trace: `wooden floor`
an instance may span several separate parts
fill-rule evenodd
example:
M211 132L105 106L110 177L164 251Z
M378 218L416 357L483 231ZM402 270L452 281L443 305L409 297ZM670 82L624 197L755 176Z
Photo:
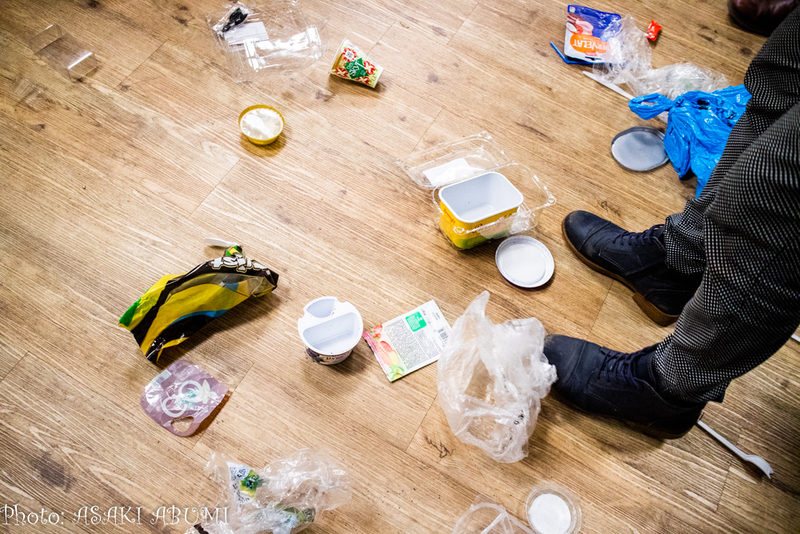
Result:
M53 1L5 0L0 12L0 504L18 505L19 513L62 513L60 525L0 525L1 532L184 532L189 525L148 524L160 506L214 504L218 491L202 472L211 451L221 451L257 467L307 446L323 446L354 475L354 499L310 528L311 533L448 533L477 496L489 497L524 519L524 500L534 483L561 482L580 497L584 533L800 532L800 349L792 340L764 365L730 385L724 404L709 405L703 418L744 451L765 457L776 470L772 480L763 479L696 428L681 440L658 442L610 421L591 419L547 397L525 461L502 465L454 438L436 401L436 365L390 384L363 341L346 362L334 367L317 366L304 355L295 325L306 302L326 294L353 302L371 327L435 298L451 325L482 289L492 292L487 312L495 322L534 315L552 332L580 336L624 351L660 341L672 329L658 327L639 311L625 287L586 268L564 247L559 223L571 210L588 209L634 230L644 229L682 208L695 183L680 183L670 166L643 175L624 172L610 157L609 142L622 129L641 124L621 98L560 61L548 42L563 43L566 3L528 0L303 0L302 9L311 19L327 19L326 40L334 50L345 35L386 69L376 90L328 76L333 49L306 71L255 85L235 84L207 28L206 16L221 0L100 0ZM431 199L399 169L396 161L419 149L488 130L512 158L533 168L558 199L533 233L551 249L557 266L552 284L535 292L516 289L503 282L494 264L495 243L457 253L439 232ZM183 271L220 253L202 244L207 235L238 241L249 255L281 274L273 296L240 305L153 365L144 359L130 333L117 326L118 318L160 275ZM738 84L764 39L739 30L728 19L724 0L615 2L594 2L594 8L633 14L642 28L653 18L665 28L652 53L655 67L688 60L716 69ZM181 439L156 426L138 405L143 386L177 358L190 359L227 383L233 392L211 424L197 435ZM58 23L95 52L101 65L96 74L72 83L35 57L26 40L51 23ZM272 105L285 114L286 130L276 144L262 149L242 139L235 124L240 110L256 102ZM142 507L143 524L134 527L71 521L83 506ZM18 75L44 88L44 97L25 105L10 92Z

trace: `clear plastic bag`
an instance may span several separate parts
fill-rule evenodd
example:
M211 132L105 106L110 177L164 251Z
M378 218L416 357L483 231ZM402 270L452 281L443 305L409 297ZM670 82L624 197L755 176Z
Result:
M419 187L431 191L432 201L437 210L439 226L454 247L461 249L470 248L485 241L523 232L538 225L538 217L542 209L555 203L555 198L529 167L511 160L488 132L484 131L450 143L445 143L411 155L397 163ZM439 193L446 186L472 179L491 172L502 174L522 194L523 202L514 213L486 223L477 225L465 225L453 220L442 208Z
M543 353L545 330L536 318L510 320L496 326L483 314L490 295L485 290L471 304L454 325L447 345L438 362L438 384L439 400L452 430L462 442L478 446L494 459L504 463L516 462L527 456L529 439L534 429L540 408L540 400L548 394L551 384L556 380L556 369L547 360Z
M619 23L609 28L602 38L607 44L607 50L603 55L604 62L593 65L594 74L605 82L618 85L626 84L634 96L639 96L654 93L659 93L673 99L689 91L704 91L709 92L728 87L728 82L725 76L712 70L689 63L679 63L656 69L651 69L651 46L647 40L646 33L639 30L633 17L626 15Z
M479 502L469 508L459 519L454 528L452 534L534 534L529 528L508 513L503 506L485 502Z
M228 509L226 530L219 530L220 533L245 534L255 534L265 532L276 534L294 534L307 528L325 511L334 509L348 502L352 494L350 477L325 453L319 450L303 449L286 458L274 461L258 471L233 459L214 452L206 469L210 477L221 486L224 494L221 504Z
M634 92L638 96L654 93L659 93L672 99L691 91L713 92L730 86L727 79L723 74L689 63L678 63L649 71L643 76L634 81Z
M209 15L208 21L219 45L227 57L232 77L238 82L255 81L267 74L277 70L285 72L299 70L308 67L320 58L325 50L321 34L321 25L309 24L299 8L299 0L273 0L262 4L245 4L238 1L225 11Z
M604 80L616 84L626 83L633 92L638 79L647 74L651 68L651 48L646 38L646 34L638 29L634 18L627 14L618 22L610 26L600 38L607 43L606 52L602 54L603 62L595 64L593 68L594 72Z

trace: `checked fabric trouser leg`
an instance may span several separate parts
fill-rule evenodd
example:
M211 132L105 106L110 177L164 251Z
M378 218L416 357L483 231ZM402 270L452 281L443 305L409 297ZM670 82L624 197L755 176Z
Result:
M653 364L659 388L669 396L691 403L713 400L721 401L729 382L763 362L785 344L800 323L800 11L798 7L775 31L753 60L745 76L745 85L752 96L746 110L732 131L721 159L699 198L688 201L684 212L667 217L664 234L668 265L686 274L702 272L703 278L696 295L688 302L679 318L674 332L658 345Z

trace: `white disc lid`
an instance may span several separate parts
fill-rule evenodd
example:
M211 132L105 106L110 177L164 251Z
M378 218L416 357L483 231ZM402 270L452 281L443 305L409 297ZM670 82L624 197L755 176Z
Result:
M554 260L550 252L543 243L531 237L518 235L507 238L498 246L495 257L497 267L504 278L513 285L525 288L531 288L538 287L546 283L552 276L554 272Z

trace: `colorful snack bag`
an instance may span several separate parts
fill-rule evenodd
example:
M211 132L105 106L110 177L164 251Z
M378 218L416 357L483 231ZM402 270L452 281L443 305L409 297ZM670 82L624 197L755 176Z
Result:
M158 424L178 436L188 436L195 432L201 423L221 402L227 391L227 387L197 366L185 360L178 360L152 380L144 389L140 403L144 411Z
M251 297L259 297L269 293L277 287L278 274L254 261L244 257L241 247L237 245L227 249L224 256L197 266L188 273L164 276L125 312L119 322L120 326L130 330L148 360L156 362L164 348L179 344L217 317Z
M611 30L617 31L621 18L619 14L603 12L582 6L568 5L564 51L564 55L571 59L595 63L603 63L602 55L607 51L608 45L605 39L606 31Z
M336 76L358 82L373 88L377 85L379 79L383 71L383 68L370 61L368 57L355 45L345 38L339 48L335 57L330 73Z

